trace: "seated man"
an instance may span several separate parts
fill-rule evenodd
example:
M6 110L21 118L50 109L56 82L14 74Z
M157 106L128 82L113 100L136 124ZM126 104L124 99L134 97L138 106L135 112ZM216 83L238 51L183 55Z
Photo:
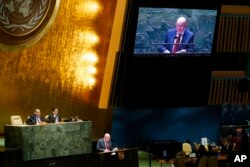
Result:
M53 108L52 110L52 114L49 115L47 119L47 122L52 123L56 123L61 122L61 117L58 113L59 109L58 111L58 108Z
M26 122L26 124L30 125L34 125L45 124L46 123L44 117L41 116L41 114L40 109L35 109L35 111L33 115L29 116Z
M109 133L106 133L103 138L99 139L97 143L96 149L100 152L105 152L116 151L117 149L117 147L116 149L110 139L111 138Z

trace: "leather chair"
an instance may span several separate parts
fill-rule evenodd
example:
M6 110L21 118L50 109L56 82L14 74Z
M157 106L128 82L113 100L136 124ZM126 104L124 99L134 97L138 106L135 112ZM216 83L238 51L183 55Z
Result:
M207 161L208 157L206 156L202 156L200 159L198 166L199 167L207 167Z
M218 157L216 156L209 156L208 158L207 167L218 167Z
M192 148L190 143L183 143L182 146L182 150L186 155L190 155L188 154L192 153Z
M11 125L15 125L15 126L19 125L23 125L23 122L20 116L21 115L15 115L11 116L10 120L11 118Z
M198 151L199 147L199 143L198 145L195 141L193 144L194 144L195 151Z
M174 161L174 167L185 167L185 157L183 156L177 156Z

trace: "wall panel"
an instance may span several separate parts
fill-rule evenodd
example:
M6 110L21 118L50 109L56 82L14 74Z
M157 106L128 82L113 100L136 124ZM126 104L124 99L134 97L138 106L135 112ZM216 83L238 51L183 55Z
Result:
M93 121L93 138L97 138L103 135L104 131L108 130L111 125L111 111L107 110L102 111L98 111L98 105L106 60L116 5L116 0L112 0L112 4L109 0L85 0L81 1L75 0L61 0L59 9L54 23L42 39L35 44L26 48L10 51L0 51L0 111L0 134L3 133L3 125L10 123L10 116L16 114L20 114L24 120L28 115L32 114L35 108L40 108L43 115L51 113L51 108L56 106L63 117L69 117L73 115L77 115L84 119L88 119ZM95 84L90 84L86 78L86 73L89 64L82 58L88 51L92 51L97 54L98 61L94 64L97 72L93 76L95 79ZM86 36L86 32L94 34L98 36L99 42L91 46L91 40ZM99 9L96 15L88 9L94 10ZM86 7L92 3L91 7ZM100 6L95 6L96 2Z

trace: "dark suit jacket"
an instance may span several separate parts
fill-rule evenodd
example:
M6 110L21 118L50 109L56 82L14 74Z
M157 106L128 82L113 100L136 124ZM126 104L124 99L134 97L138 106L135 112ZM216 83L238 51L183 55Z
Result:
M55 118L53 114L52 114L48 116L47 121L47 122L54 123L55 123L56 117ZM57 115L58 119L58 122L61 122L61 116L59 115Z
M37 115L33 115L29 116L26 122L28 125L35 125L37 123L36 116ZM40 116L40 119L43 123L45 121L44 117Z
M104 138L102 138L98 140L96 148L98 151L103 152L106 148ZM114 147L113 143L110 141L108 142L109 144L110 151L112 151Z
M194 38L194 33L187 29L186 29L183 34L181 42L179 48L182 49L186 49L187 52L193 52L194 44L193 46ZM163 53L166 49L172 52L173 46L176 36L177 32L176 29L169 29L171 30L167 31L164 42L165 44L162 46L158 48L158 51Z

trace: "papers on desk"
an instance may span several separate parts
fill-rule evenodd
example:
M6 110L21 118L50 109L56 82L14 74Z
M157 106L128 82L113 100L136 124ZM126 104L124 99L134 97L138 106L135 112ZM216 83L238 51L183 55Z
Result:
M126 150L128 149L122 148L115 148L111 151L104 152L100 152L97 154L107 154L116 155L111 153L121 152Z
M191 158L195 158L196 157L196 153L190 153L189 157Z

